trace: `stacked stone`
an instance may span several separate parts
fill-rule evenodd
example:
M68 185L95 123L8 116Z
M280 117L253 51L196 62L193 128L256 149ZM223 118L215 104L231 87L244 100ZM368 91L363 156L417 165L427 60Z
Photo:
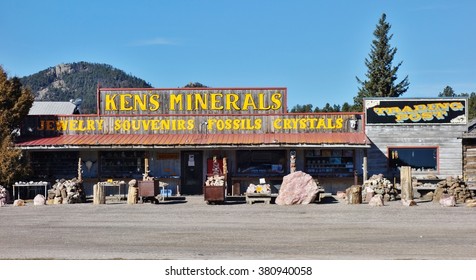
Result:
M461 178L457 177L455 178L450 176L445 179L437 183L434 195L433 196L433 202L440 202L441 197L449 196L453 196L457 204L458 203L464 203L473 197L473 195L469 188L466 184Z
M205 186L224 186L225 184L225 176L215 175L211 176L208 176L206 182L205 181Z
M0 185L0 207L1 207L10 202L10 197L9 193L7 189Z
M67 204L82 203L86 201L85 193L84 193L82 185L82 181L75 178L74 179L68 180L63 179L59 180L53 185L52 189L48 190L48 200L54 204Z
M397 199L398 194L397 190L391 181L385 178L382 173L377 175L373 175L367 180L363 183L362 188L362 195L365 201L369 202L372 197L377 194L381 195L384 201L393 201Z
M265 194L271 194L271 186L268 184L261 184L257 185L251 184L247 187L246 193L254 194L252 193Z

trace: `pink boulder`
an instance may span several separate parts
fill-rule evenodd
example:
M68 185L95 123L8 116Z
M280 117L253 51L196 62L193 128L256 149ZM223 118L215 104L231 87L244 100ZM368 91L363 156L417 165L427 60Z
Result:
M283 181L280 188L279 193L276 199L275 203L279 205L309 204L315 200L317 194L319 189L317 184L314 180L311 175L300 171L297 171L283 177Z

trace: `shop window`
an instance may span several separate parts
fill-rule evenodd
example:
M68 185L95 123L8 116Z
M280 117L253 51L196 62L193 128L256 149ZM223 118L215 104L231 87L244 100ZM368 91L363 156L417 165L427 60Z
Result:
M70 179L74 178L78 176L78 166L79 152L70 152L62 151L60 152L32 152L30 156L31 167L33 172L33 177L36 179L48 180L65 179Z
M314 150L305 150L305 172L316 176L325 177L349 177L353 176L354 166L354 150L330 149L318 149Z
M144 171L144 161L145 153L142 151L110 151L106 152L101 152L100 155L101 162L100 167L100 176L107 178L141 178Z
M237 173L240 174L260 175L261 174L283 174L286 164L286 152L283 150L274 150L258 151L255 150L251 151L237 151Z
M402 166L409 166L415 171L438 171L438 161L437 157L438 153L438 149L434 147L424 147L422 148L389 148L388 151L389 164L390 168L398 168Z

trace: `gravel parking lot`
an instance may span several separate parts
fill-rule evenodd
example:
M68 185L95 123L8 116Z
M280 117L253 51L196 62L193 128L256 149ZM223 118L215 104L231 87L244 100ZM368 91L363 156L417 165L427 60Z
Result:
M34 206L30 203L23 207L14 207L10 205L0 208L0 249L0 259L151 259L155 260L172 259L207 260L258 259L365 260L435 259L448 260L476 259L476 209L461 205L449 208L430 202L417 201L417 206L405 207L398 201L388 203L382 207L374 208L366 204L349 205L334 198L326 198L323 202L306 205L288 206L268 205L260 203L249 205L242 202L228 202L223 205L207 205L201 196L188 196L184 202L162 202L158 204L146 204L128 205L124 202L110 202L104 205L83 204Z

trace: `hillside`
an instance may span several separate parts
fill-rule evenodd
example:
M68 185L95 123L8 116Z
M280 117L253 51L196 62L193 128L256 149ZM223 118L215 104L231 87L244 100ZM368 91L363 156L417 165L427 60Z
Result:
M81 106L82 113L96 113L96 94L98 83L101 87L124 88L150 88L152 85L141 79L127 74L123 71L106 64L91 63L85 62L78 62L76 63L61 64L41 71L35 74L20 78L22 84L31 89L35 96L35 100L50 101L66 101L78 98L82 98L83 102Z

